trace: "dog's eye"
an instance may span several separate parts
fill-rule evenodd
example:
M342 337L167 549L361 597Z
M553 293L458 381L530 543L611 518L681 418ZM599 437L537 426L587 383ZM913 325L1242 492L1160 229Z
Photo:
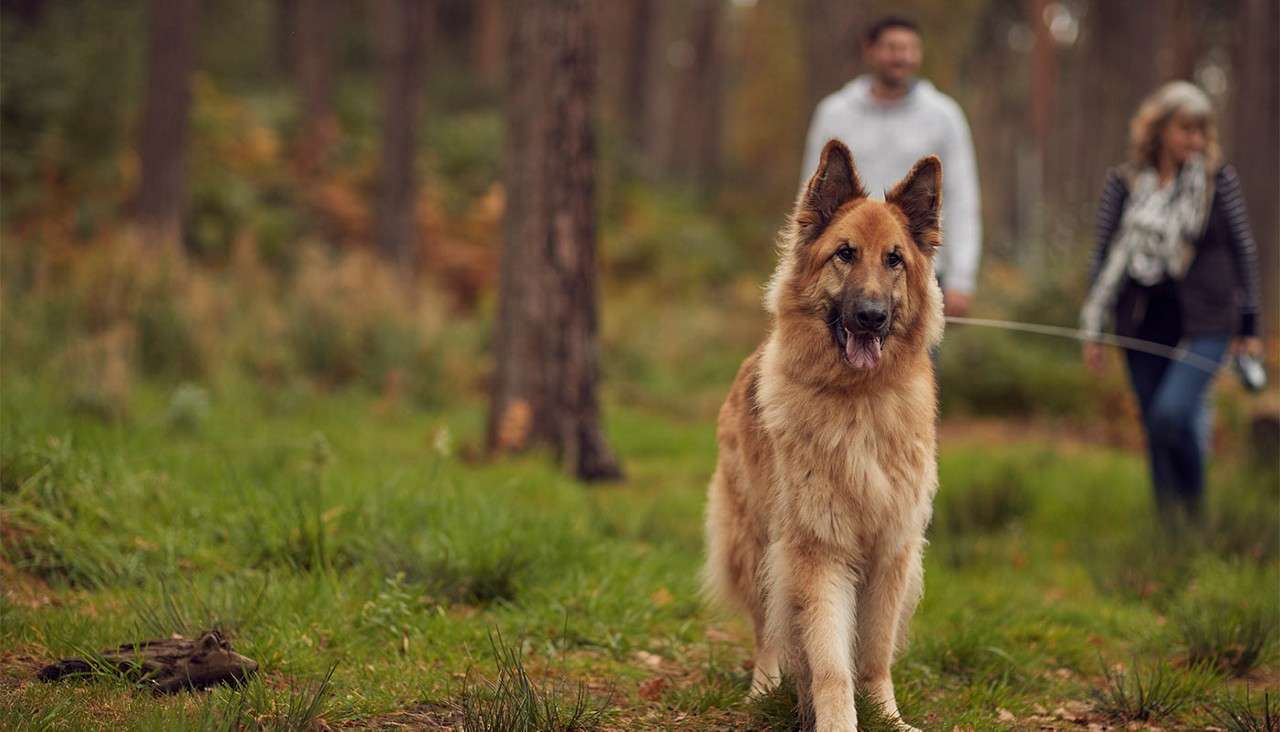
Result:
M852 247L846 244L835 251L835 256L843 262L848 263L853 260L855 253Z
M895 251L888 254L885 259L886 266L893 268L897 268L901 266L904 261L902 257L898 252Z

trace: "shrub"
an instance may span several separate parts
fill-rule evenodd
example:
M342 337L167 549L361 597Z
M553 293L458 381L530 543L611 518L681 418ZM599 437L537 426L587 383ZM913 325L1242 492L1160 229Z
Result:
M352 253L336 260L314 248L303 255L288 300L286 334L303 371L324 385L342 385L359 379L376 388L384 386L393 372L414 376L426 370L425 378L430 378L430 370L422 368L422 356L429 351L427 345L445 316L440 305L431 301L426 293L408 294L405 283L371 254Z

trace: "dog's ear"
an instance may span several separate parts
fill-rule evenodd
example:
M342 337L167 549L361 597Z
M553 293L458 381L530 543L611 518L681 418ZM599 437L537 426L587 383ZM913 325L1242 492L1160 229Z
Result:
M809 181L797 205L795 215L799 244L806 244L814 241L829 224L840 206L850 200L867 196L858 177L848 147L833 138L824 147L817 169Z
M942 169L940 160L935 156L928 156L918 161L905 178L886 194L886 202L897 207L906 216L910 235L923 252L931 256L941 243L940 214L942 199Z

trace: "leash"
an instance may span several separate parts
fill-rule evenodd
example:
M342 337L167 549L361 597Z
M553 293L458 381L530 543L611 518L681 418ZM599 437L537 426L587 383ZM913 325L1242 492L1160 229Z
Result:
M1204 372L1212 374L1218 370L1220 363L1180 348L1171 347L1150 341L1104 333L1090 335L1081 330L1058 326L989 319L948 316L944 319L950 324L978 326L1064 338L1084 342L1096 342L1142 352L1185 363Z

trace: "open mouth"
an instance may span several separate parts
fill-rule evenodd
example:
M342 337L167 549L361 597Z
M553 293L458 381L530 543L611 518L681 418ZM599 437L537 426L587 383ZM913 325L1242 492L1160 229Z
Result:
M835 341L842 352L845 360L853 369L868 370L878 367L881 362L884 343L888 333L886 329L882 331L849 330L841 318L837 317L831 325Z

